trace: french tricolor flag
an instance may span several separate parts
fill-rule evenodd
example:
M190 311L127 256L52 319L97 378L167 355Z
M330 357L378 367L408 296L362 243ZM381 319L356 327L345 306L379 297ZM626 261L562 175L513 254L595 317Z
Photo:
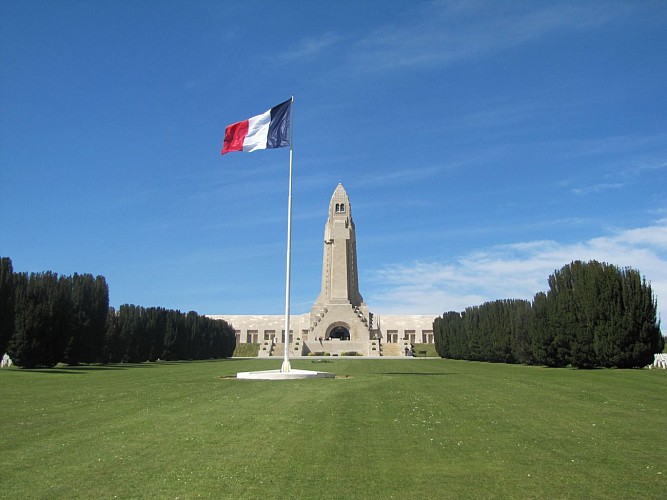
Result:
M290 127L292 104L292 98L272 108L264 113L226 127L223 145L222 154L237 151L251 152L257 150L284 147L290 145Z

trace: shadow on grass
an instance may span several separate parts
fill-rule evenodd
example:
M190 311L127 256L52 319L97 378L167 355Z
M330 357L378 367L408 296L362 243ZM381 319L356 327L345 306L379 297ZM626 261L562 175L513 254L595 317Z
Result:
M458 373L428 372L383 372L380 374L387 375L407 375L414 376L412 375L423 376L445 376L458 375Z
M70 375L74 374L75 375L82 375L86 373L79 371L73 371L69 369L57 368L32 368L30 369L19 369L15 371L22 373L42 373L51 374Z
M141 363L118 363L87 365L63 365L50 368L18 368L16 372L58 374L72 374L81 375L91 371L103 371L124 370L140 368L151 368L162 365L186 364L197 363L207 363L225 361L235 361L231 358L220 358L222 359L200 360L180 360L168 361L164 360L156 361L149 361Z
M16 370L19 372L35 373L58 374L70 374L83 375L91 371L104 371L125 370L133 368L140 368L151 367L151 364L137 364L91 365L68 366L48 368L28 368Z

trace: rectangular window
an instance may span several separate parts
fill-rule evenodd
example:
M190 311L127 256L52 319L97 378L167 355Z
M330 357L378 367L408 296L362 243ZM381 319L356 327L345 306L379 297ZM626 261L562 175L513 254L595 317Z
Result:
M290 344L293 340L293 330L290 330L289 339ZM286 331L282 330L281 338L283 343L285 342L285 332Z
M247 343L257 343L258 341L258 331L256 330L248 330L247 333Z

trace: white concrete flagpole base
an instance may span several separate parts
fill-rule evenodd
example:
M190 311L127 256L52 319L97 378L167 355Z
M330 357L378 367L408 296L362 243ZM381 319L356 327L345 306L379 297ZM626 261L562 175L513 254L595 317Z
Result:
M237 373L237 379L268 380L293 380L309 378L335 378L335 373L313 371L307 370L293 369L288 372L277 370L273 370L250 372L241 372Z
M281 368L281 372L283 373L287 373L291 372L291 365L289 361L290 360L284 360Z

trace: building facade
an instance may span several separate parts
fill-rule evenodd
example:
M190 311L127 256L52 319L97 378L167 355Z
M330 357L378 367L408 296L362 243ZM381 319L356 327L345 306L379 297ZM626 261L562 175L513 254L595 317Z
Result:
M393 355L409 355L413 343L433 343L433 322L437 315L373 315L359 291L355 228L350 201L342 184L338 184L330 200L328 215L324 230L324 239L321 290L309 313L290 316L290 333L288 342L294 355L306 355L310 353L326 353L336 355L351 353L370 356ZM235 330L238 343L258 343L262 345L260 356L282 355L285 342L284 315L226 315L209 316L227 321Z

